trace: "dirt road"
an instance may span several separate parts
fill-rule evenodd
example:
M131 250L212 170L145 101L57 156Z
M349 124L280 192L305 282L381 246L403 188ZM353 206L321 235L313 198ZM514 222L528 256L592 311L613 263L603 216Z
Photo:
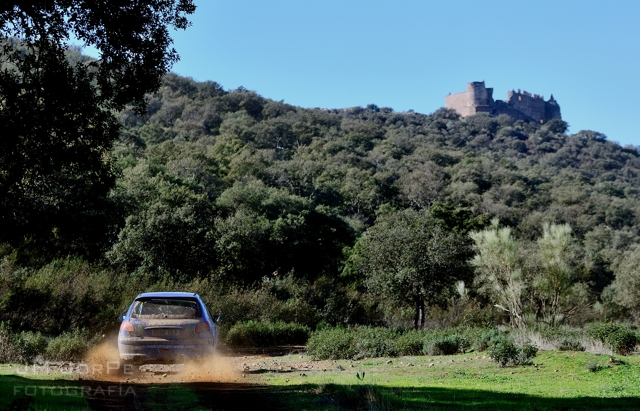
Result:
M114 358L113 346L109 345L96 348L86 359L90 370L101 369L102 373L92 374L86 378L78 377L81 383L83 394L92 410L205 410L220 411L243 410L277 410L286 409L285 404L290 396L298 394L285 390L275 391L260 383L260 375L266 372L282 372L277 363L278 356L291 351L291 349L268 352L237 352L226 350L220 353L210 362L169 365L143 365L125 373L104 372L109 368L108 362Z
M177 385L132 384L108 383L94 381L88 384L90 390L87 396L87 400L91 410L109 411L120 410L140 411L145 410L203 410L222 411L241 410L280 410L284 407L276 394L269 392L265 386L236 383L214 383L210 382L192 383L184 383Z

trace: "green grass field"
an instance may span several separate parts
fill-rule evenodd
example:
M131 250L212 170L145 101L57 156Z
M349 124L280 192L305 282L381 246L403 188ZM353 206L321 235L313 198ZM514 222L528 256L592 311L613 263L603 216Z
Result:
M574 410L640 409L640 357L617 357L619 364L609 363L610 356L585 353L548 351L540 353L534 360L537 366L500 368L489 359L474 353L455 356L380 358L357 361L327 361L328 370L318 369L285 373L264 373L260 376L266 383L283 392L294 389L316 398L312 403L290 403L291 408L312 410L365 409L436 410L441 409L500 410ZM293 355L275 360L286 369L288 362L299 363L299 356ZM586 370L589 363L596 372ZM296 401L308 401L299 397Z
M55 376L38 376L8 375L5 365L0 370L0 410L64 411L90 410L81 386L75 381L55 379Z
M586 353L546 351L538 353L534 366L501 368L482 353L472 353L454 356L382 358L353 361L345 360L316 362L298 354L278 357L262 357L242 380L247 384L146 384L132 387L138 394L141 409L174 409L171 404L179 404L182 409L205 410L216 409L215 400L224 397L227 404L233 404L235 398L246 398L251 394L257 403L263 399L264 409L317 410L531 410L599 410L640 409L640 356L619 357L611 364L609 356ZM16 366L1 365L0 370L0 409L18 408L25 404L33 410L87 410L90 404L81 388L86 382L66 379L69 375L16 374ZM120 399L133 400L133 396L120 394Z

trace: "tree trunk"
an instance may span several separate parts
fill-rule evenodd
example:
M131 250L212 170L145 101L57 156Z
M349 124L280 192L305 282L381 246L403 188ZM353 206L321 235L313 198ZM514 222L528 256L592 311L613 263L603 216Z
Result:
M417 329L418 329L420 318L420 303L419 298L415 297L414 298L415 307L414 320L414 328Z

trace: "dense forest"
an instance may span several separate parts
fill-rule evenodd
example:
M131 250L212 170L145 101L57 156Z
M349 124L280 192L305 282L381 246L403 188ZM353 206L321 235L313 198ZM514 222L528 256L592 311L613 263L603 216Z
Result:
M539 321L555 324L608 319L635 319L638 307L640 244L640 152L635 146L622 147L594 130L567 135L568 123L558 120L540 124L481 114L465 118L443 108L428 115L372 105L341 109L302 108L265 98L247 89L226 90L214 81L200 82L168 73L157 92L149 95L145 113L133 107L116 112L122 127L106 159L105 185L111 187L104 195L91 189L65 191L66 185L83 184L65 174L52 180L57 186L33 192L23 200L28 213L48 219L43 229L18 221L15 232L3 234L0 286L1 319L23 329L38 327L58 332L76 326L94 327L107 306L114 312L124 308L130 295L142 290L172 287L199 291L231 319L294 319L314 327L317 323L409 325L432 321L473 322ZM6 308L26 305L25 296L45 299L59 310L19 319ZM510 278L500 277L491 256L500 257L501 250L491 249L492 237L511 247ZM501 295L518 289L519 309L501 302ZM56 324L50 316L70 317L66 324ZM83 59L78 50L69 50L69 59ZM69 290L58 285L76 283Z

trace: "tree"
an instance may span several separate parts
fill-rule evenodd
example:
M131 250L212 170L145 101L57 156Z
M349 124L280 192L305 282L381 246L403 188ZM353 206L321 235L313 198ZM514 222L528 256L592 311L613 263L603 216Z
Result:
M416 328L425 326L425 303L433 305L437 304L444 305L448 294L457 281L466 279L468 274L466 262L469 256L469 249L463 237L456 233L449 231L426 211L416 211L408 209L401 212L394 212L380 217L376 224L370 228L356 244L354 257L359 263L359 270L365 278L365 284L369 290L382 296L403 303L410 303L415 308L414 324Z
M196 9L191 0L141 0L130 2L120 2L92 0L53 0L44 2L14 1L0 4L0 123L3 131L0 140L0 242L8 242L17 247L29 242L40 248L43 244L72 251L83 250L85 243L104 243L108 206L105 202L106 194L115 181L108 154L113 142L118 137L119 125L112 114L131 102L139 113L145 109L144 93L157 89L163 76L179 57L171 45L168 27L183 29L190 25L186 17ZM95 46L100 53L100 60L69 59L69 46L72 36L89 45Z
M119 232L118 240L107 254L111 263L127 272L137 271L143 275L158 276L167 274L176 280L190 280L194 277L208 274L216 262L216 254L214 250L213 226L214 214L213 208L204 195L195 193L187 187L159 179L154 179L159 191L158 197L127 217L124 228Z
M490 227L484 230L471 232L470 236L475 243L476 254L471 261L471 265L476 268L476 284L480 292L487 294L494 302L494 306L508 313L511 325L518 328L525 327L523 297L529 283L524 279L523 260L518 243L511 233L511 229L507 227L500 228L498 220L494 219Z
M615 292L615 301L624 307L632 310L636 310L640 309L640 246L636 245L623 254L621 261L615 272L615 280L612 285Z
M326 207L317 207L308 199L291 194L287 190L268 187L258 180L247 180L236 184L221 194L216 203L222 217L216 221L216 246L222 270L230 277L250 284L275 272L284 273L294 270L297 277L306 277L313 280L324 274L334 277L338 271L343 248L352 242L351 233L348 226L341 218Z
M572 246L571 227L567 224L560 225L545 223L543 227L543 236L537 241L538 249L537 274L533 282L534 294L536 309L536 319L541 320L550 325L555 326L574 313L580 308L580 299L571 298L573 293L579 297L581 288L576 286L578 282L578 276L575 261L575 254Z

